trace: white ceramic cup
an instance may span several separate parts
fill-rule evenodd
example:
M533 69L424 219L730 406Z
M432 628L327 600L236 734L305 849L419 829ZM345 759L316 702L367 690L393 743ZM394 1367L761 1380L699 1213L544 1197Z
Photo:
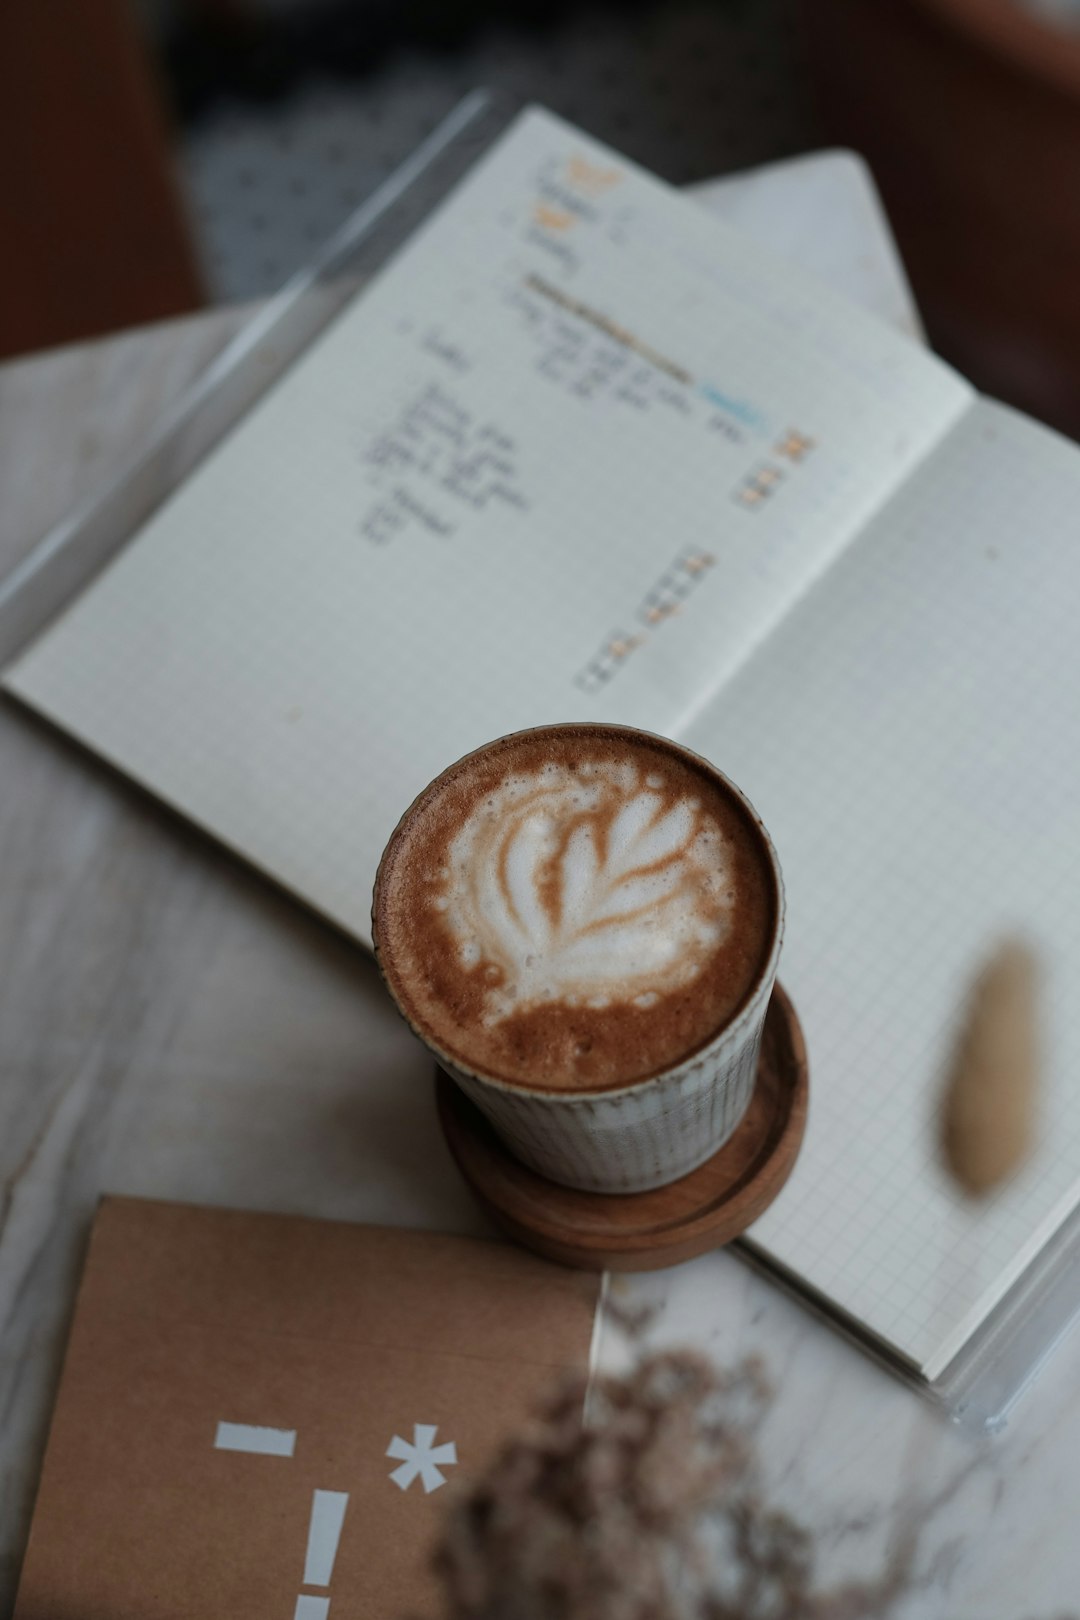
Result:
M401 1013L441 1066L489 1119L506 1145L521 1161L551 1180L586 1191L609 1193L645 1191L677 1180L710 1158L734 1132L746 1110L753 1091L762 1032L777 972L784 927L784 888L779 862L767 830L741 790L706 760L679 746L634 727L597 726L598 730L661 743L712 778L741 803L759 831L776 889L775 930L761 973L737 1013L689 1056L659 1073L617 1089L546 1091L472 1071L440 1048L428 1032L419 1029L394 995Z

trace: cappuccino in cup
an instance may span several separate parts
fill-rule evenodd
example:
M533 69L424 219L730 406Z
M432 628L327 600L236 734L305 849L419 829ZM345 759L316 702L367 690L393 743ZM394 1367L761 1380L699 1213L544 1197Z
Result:
M758 1044L779 955L783 900L779 870L769 837L741 792L708 763L670 741L631 728L571 723L518 733L492 743L452 765L423 792L403 817L384 852L376 883L372 923L378 958L390 990L409 1023L525 1162L562 1183L603 1191L631 1191L676 1179L717 1150L740 1120L752 1091Z

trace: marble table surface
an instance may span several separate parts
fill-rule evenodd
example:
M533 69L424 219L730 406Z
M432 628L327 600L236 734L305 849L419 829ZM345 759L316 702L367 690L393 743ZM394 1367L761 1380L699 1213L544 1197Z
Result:
M438 1136L428 1061L391 1010L370 958L95 760L7 701L0 712L0 1618L10 1612L82 1253L95 1201L103 1191L472 1232L486 1230ZM655 1304L649 1343L697 1343L726 1364L753 1352L764 1359L776 1391L760 1438L769 1491L814 1532L823 1583L872 1578L890 1559L908 1572L892 1612L906 1620L1013 1620L1080 1609L1075 1503L1080 1495L1080 1334L1068 1339L1000 1436L974 1441L728 1251L649 1277L612 1280L612 1297ZM144 441L156 415L237 329L244 312L225 310L0 367L0 575L16 564L44 531ZM805 160L713 191L708 200L913 331L918 322L864 172L844 154ZM616 1332L604 1327L599 1360L614 1365L622 1352Z

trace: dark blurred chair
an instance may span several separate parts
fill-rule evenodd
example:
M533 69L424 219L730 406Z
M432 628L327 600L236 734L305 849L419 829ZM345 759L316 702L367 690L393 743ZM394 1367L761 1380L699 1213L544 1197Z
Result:
M0 0L0 356L9 355L191 310L205 301L176 179L164 105L135 15L126 0Z

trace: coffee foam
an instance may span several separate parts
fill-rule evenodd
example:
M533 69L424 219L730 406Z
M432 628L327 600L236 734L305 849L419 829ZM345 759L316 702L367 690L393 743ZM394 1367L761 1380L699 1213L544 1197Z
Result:
M712 769L675 745L626 728L584 724L546 728L500 740L458 762L432 784L402 819L381 862L373 916L376 949L389 984L416 1029L449 1058L472 1070L528 1089L602 1091L637 1082L691 1056L733 1018L759 981L775 938L780 897L767 844L752 813Z
M528 1089L601 1091L642 1080L693 1054L732 1019L758 983L775 939L780 900L770 854L755 817L709 766L666 740L619 726L551 726L499 740L446 770L402 818L382 860L372 921L381 965L405 1013L433 1046L467 1068Z
M727 837L696 795L672 793L663 772L644 769L633 761L585 760L575 766L552 759L530 770L512 772L467 813L432 884L432 906L439 911L463 970L482 968L489 982L479 1016L487 1026L541 1004L600 1009L630 1004L643 1009L692 981L729 932L734 896L734 863Z

